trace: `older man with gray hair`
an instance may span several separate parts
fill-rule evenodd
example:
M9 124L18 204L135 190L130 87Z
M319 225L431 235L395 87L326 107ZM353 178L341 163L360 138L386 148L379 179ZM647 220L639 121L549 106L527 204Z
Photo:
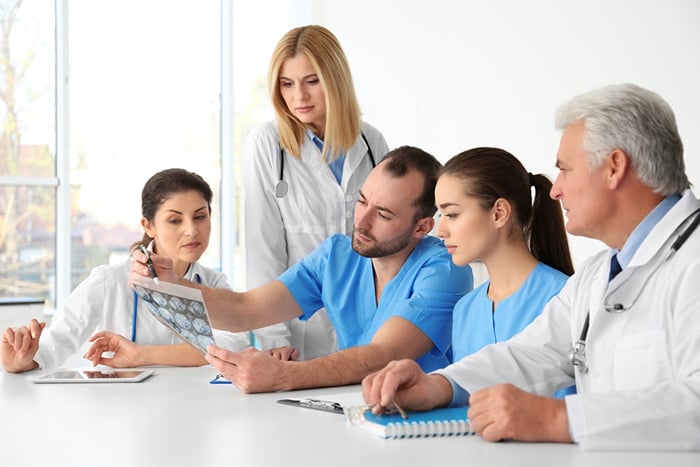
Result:
M427 376L413 363L402 359L364 378L363 395L377 413L394 400L406 409L425 410L441 406L470 404L468 415L474 430L487 440L504 440L576 442L586 449L699 450L700 442L700 233L694 231L700 221L700 203L689 189L683 158L683 148L672 109L658 94L631 84L612 85L577 96L557 110L556 127L563 130L556 162L559 173L550 194L561 201L567 217L567 232L601 240L611 247L589 258L533 323L509 341L496 344ZM577 393L560 400L549 397L556 390L576 381Z

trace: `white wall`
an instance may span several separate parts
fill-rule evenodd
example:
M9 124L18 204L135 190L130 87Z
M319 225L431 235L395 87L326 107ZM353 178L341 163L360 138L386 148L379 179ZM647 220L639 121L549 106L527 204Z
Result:
M517 155L531 171L555 175L554 162L558 139L553 127L554 109L575 94L610 83L633 82L660 93L674 108L686 150L686 162L691 182L700 185L700 2L693 0L511 0L359 0L345 1L311 0L312 22L326 26L337 35L349 59L365 119L384 132L390 147L409 144L426 149L444 162L457 153L474 146L499 146ZM600 242L571 237L576 264L603 246Z

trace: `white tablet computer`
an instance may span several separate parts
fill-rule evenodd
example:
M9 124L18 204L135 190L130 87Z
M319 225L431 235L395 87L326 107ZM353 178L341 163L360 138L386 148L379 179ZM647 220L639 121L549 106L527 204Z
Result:
M129 383L140 382L154 374L156 370L150 369L58 369L48 373L27 378L34 383Z

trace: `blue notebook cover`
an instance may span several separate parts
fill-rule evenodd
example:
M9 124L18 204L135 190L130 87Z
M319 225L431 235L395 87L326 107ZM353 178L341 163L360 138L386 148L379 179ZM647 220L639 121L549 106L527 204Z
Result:
M393 414L374 415L368 410L358 407L353 407L346 411L346 417L350 423L384 438L392 439L399 438L431 437L440 436L457 436L474 434L467 416L468 407L441 408L423 412L408 412L408 419L403 419L399 413Z

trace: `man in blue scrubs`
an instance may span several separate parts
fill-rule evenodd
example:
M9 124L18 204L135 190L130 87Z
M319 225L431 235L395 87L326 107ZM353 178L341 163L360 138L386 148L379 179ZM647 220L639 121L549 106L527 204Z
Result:
M325 307L337 333L340 350L330 355L306 361L284 361L254 349L234 353L213 345L208 348L207 360L244 392L261 392L344 385L358 383L368 374L378 370L391 361L402 358L414 359L427 372L447 365L451 336L452 309L457 300L472 289L473 280L470 268L455 266L441 241L429 234L434 225L434 191L441 164L432 156L417 148L405 146L391 151L370 173L361 190L354 214L354 228L352 237L337 235L330 237L318 248L272 282L244 293L203 287L188 283L183 284L201 288L213 325L220 329L249 330L295 318L308 319L318 308ZM161 280L177 281L166 262L152 256ZM148 276L139 256L135 253L132 272Z

